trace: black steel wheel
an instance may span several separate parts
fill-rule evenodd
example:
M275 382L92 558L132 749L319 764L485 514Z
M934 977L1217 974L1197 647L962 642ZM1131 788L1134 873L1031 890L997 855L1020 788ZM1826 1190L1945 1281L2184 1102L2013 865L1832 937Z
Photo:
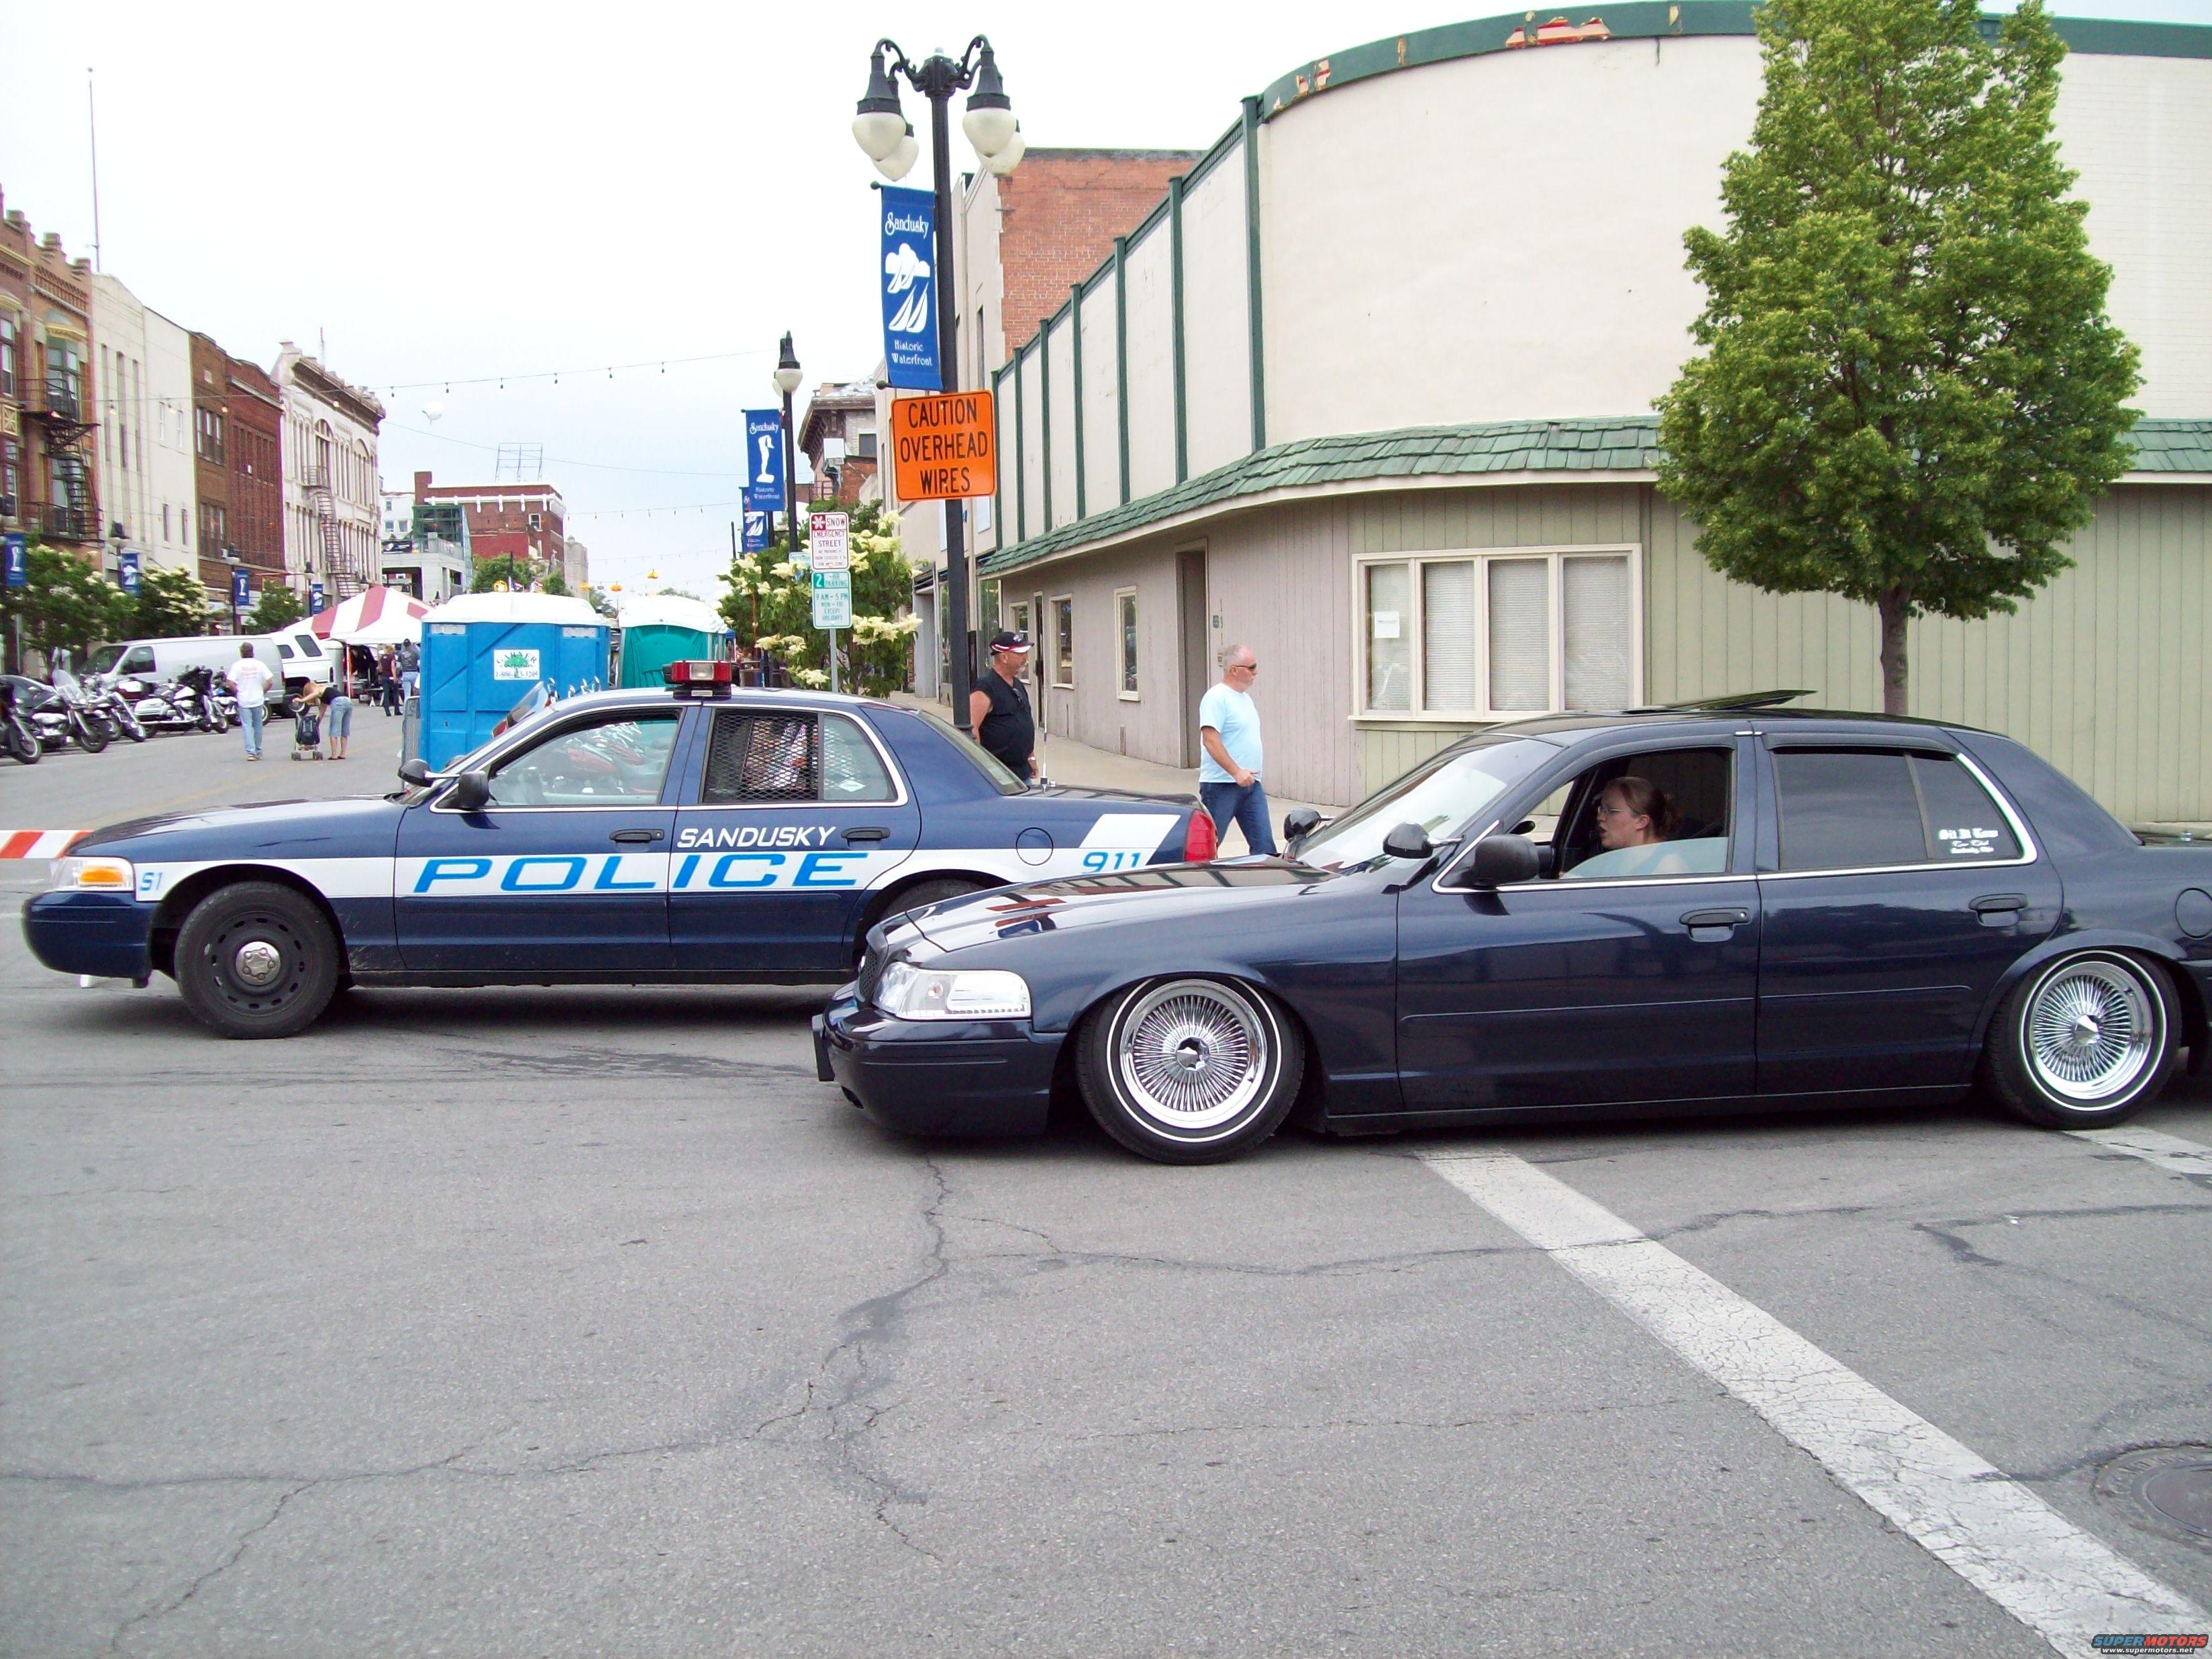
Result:
M319 908L294 889L272 882L241 882L216 890L193 908L179 933L175 949L175 975L185 1003L202 1021L223 1036L242 1039L289 1036L303 1029L320 1014L333 996L339 975L339 943Z
M1167 976L1118 991L1085 1018L1079 1042L1078 1074L1085 1103L1101 1127L1127 1149L1155 1161L1181 1164L1220 1162L1237 1157L1273 1133L1290 1110L1300 1087L1305 1060L1304 1039L1297 1026L1265 993L1235 981Z
M2110 1126L2125 1121L2163 1089L2179 1057L2175 999L2164 973L2155 966L2123 952L2086 950L2047 963L2014 989L1994 1019L1984 1059L1984 1080L2014 1114L2039 1127L2064 1129Z

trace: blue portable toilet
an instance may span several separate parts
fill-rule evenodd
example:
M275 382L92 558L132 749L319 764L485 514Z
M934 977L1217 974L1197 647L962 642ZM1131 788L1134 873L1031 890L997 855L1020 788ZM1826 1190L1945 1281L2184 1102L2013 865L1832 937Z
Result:
M420 682L421 756L433 771L441 770L489 738L499 725L532 701L568 696L606 686L610 659L610 623L580 598L525 592L492 592L459 596L432 610L423 617Z

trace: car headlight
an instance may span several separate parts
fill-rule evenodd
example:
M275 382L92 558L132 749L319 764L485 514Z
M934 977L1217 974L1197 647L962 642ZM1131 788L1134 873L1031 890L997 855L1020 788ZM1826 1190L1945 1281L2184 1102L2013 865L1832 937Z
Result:
M1029 988L1020 975L1006 970L937 970L920 969L905 961L894 963L882 975L874 995L875 1005L895 1018L913 1020L960 1020L1025 1018L1032 1012Z
M136 883L134 866L129 860L111 857L65 857L53 861L50 872L50 885L52 889L134 893Z

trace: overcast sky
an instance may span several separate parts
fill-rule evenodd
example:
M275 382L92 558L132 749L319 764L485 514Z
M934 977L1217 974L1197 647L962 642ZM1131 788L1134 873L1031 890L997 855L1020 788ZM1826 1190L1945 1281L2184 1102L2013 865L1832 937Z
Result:
M101 263L150 306L266 365L289 337L386 400L380 463L388 485L425 466L451 483L489 477L498 443L539 443L599 580L638 586L647 571L711 597L736 510L744 407L766 405L777 336L791 329L809 382L865 375L879 353L870 166L848 133L873 38L889 31L914 55L988 33L1030 146L1206 147L1237 118L1238 100L1310 59L1382 35L1492 13L1490 5L1397 0L1358 9L1305 0L1246 3L781 5L394 3L368 8L0 0L0 183L7 204L83 254L93 240L85 71L97 71ZM2059 13L2212 23L2212 0L2058 4ZM908 184L927 185L926 106L908 95L926 155ZM495 386L459 381L556 370L562 377ZM607 374L605 365L666 359L670 367ZM974 165L956 129L955 169Z

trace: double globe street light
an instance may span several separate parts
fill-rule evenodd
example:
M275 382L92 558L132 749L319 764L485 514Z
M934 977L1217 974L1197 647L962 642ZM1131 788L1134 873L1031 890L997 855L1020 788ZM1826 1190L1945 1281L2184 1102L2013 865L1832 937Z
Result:
M901 106L896 77L902 76L931 103L939 359L941 390L957 391L957 332L959 313L953 251L948 105L955 92L969 90L961 126L986 171L1000 177L1012 173L1026 149L987 39L978 34L957 61L938 52L915 65L892 40L880 40L872 52L869 82L851 126L855 140L884 176L895 182L908 175L919 156L919 143ZM964 535L964 502L954 499L945 503L953 714L959 729L969 732L972 660L969 635L969 577Z

